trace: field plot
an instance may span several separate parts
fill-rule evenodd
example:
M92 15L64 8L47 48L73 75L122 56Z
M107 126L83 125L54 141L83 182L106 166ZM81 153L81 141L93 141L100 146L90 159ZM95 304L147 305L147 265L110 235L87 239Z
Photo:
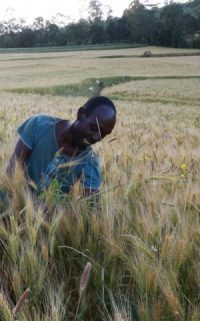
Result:
M189 57L173 57L151 58L143 58L127 57L130 55L142 55L145 51L150 49L152 53L163 53L163 48L144 48L116 50L78 52L60 53L46 53L40 54L36 53L20 54L0 54L0 88L8 89L19 88L34 88L79 83L88 78L92 78L128 76L137 77L141 76L145 77L150 76L154 77L157 76L200 76L200 71L199 56ZM167 53L175 52L175 49L165 49ZM105 58L117 56L120 58Z
M199 321L200 317L200 131L200 56L184 57L140 58L135 57L115 58L100 58L104 56L123 56L134 55L149 50L153 52L175 52L175 49L151 48L137 48L102 52L98 51L69 53L0 54L0 139L1 143L0 164L0 188L8 193L9 201L0 217L0 239L1 243L0 260L0 320L13 320L13 308L26 288L30 289L29 297L16 314L16 319L21 321L84 321L162 321ZM80 189L78 184L63 202L55 189L49 190L46 199L48 205L46 210L35 205L26 190L23 176L19 168L11 180L5 173L6 165L17 139L16 128L20 123L33 114L44 113L74 120L76 111L96 89L114 99L118 112L118 122L112 134L94 147L101 156L103 181L100 193L101 210L89 207L87 201L79 197ZM88 261L92 266L88 284L80 283L83 270ZM96 81L104 77L102 88L97 88ZM71 91L58 90L58 86L70 86ZM82 88L84 80L94 89L86 87ZM43 95L37 94L39 87Z
M107 88L102 92L105 94L113 97L118 98L129 100L136 100L150 102L157 102L168 103L172 102L181 105L195 105L199 106L200 96L200 90L199 92L200 84L200 78L196 78L191 76L185 79L168 78L138 80L134 81L130 81L129 83L121 84Z

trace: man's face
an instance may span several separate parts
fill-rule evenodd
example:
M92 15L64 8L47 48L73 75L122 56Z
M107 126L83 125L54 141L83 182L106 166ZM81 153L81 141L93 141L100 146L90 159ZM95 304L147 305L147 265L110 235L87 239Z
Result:
M111 133L115 125L116 121L116 115L113 109L106 105L102 105L101 107L95 109L91 115L87 116L86 115L83 108L79 109L77 120L75 122L73 128L73 134L74 144L80 148L80 149L84 149L90 145L94 144L99 141L107 135Z

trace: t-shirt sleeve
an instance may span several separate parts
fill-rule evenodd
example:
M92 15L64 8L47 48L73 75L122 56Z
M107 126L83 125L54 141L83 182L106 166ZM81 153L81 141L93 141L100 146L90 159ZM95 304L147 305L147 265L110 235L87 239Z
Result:
M30 149L33 149L38 139L40 131L39 124L40 126L40 120L41 116L40 115L36 115L28 119L19 127L18 126L17 133L19 134L20 138L25 145Z
M97 190L100 188L101 182L101 178L100 163L99 158L93 151L89 156L84 166L82 176L82 184L83 188L93 189Z

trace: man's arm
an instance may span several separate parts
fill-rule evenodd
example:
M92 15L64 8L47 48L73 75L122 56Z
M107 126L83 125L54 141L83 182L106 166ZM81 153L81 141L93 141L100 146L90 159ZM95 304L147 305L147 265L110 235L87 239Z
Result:
M14 172L15 166L16 161L19 161L21 163L22 167L24 167L26 162L30 156L32 150L25 145L20 138L17 143L11 158L8 165L7 170L6 170L8 175L12 176L13 172Z

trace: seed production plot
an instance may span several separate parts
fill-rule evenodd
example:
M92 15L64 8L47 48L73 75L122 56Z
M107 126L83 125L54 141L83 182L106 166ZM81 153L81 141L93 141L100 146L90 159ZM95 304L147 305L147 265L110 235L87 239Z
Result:
M155 53L175 52L174 48L144 48L98 51L55 53L12 53L0 55L0 140L1 144L0 161L0 187L9 197L0 217L0 239L1 243L0 264L1 285L0 296L0 320L45 321L57 320L120 321L200 320L200 276L199 272L200 252L199 248L200 232L200 111L199 107L200 56L145 58L127 58L103 59L98 57L106 55L134 55L149 50ZM80 197L81 190L78 183L66 198L60 198L56 184L52 185L45 195L45 205L37 206L28 192L21 169L17 168L12 178L6 175L5 169L17 140L16 127L33 114L42 113L73 120L76 116L75 111L96 91L113 99L117 107L117 123L113 132L93 148L100 154L103 180L100 192L100 209L90 207L86 199ZM48 88L56 86L80 86L84 81L88 84L80 94L51 92ZM45 88L42 93L37 93L38 88ZM100 89L97 81L104 82Z

